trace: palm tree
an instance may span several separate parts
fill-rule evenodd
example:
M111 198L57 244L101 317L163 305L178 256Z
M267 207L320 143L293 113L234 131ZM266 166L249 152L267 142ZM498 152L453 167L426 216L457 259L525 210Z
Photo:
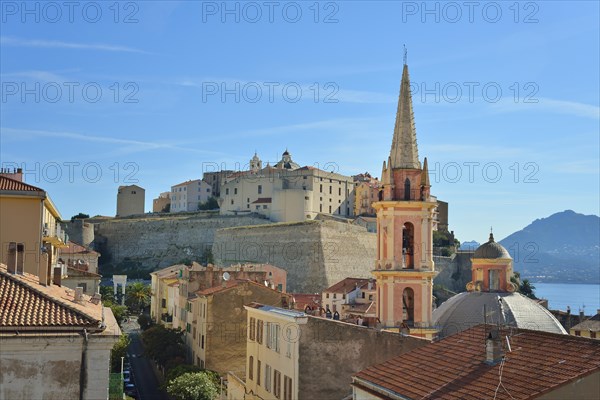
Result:
M521 284L519 288L519 292L524 295L532 299L537 299L534 292L535 288L533 284L532 285L528 279L524 279Z
M126 299L126 303L130 308L135 309L141 311L150 304L151 290L150 286L145 284L141 282L134 282L126 287L126 291L125 295Z

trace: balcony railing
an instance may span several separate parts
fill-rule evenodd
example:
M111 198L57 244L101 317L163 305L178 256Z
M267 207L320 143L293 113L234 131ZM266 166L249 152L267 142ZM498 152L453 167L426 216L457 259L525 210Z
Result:
M68 235L62 229L61 225L57 224L54 230L47 227L43 227L43 240L52 244L56 246L62 246L60 247L66 246L68 239Z
M163 321L165 323L172 323L173 319L173 316L167 313L165 313L161 315L161 321Z

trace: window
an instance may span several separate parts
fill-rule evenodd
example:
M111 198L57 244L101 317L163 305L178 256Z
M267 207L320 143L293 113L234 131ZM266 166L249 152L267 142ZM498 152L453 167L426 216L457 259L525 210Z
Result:
M191 326L188 322L186 325L186 332L189 333L191 332Z
M578 330L575 331L575 336L581 336L581 332Z
M284 376L284 400L292 400L292 379L289 377L288 376Z
M201 200L201 195L198 195L198 200Z
M341 188L339 188L338 191L338 195L342 196L341 195Z
M201 349L204 349L205 337L206 336L202 335L201 340Z
M330 185L329 190L329 194L332 194L332 188Z
M281 396L281 374L278 370L274 370L273 386L273 390L275 397L279 399Z
M291 358L292 352L292 341L293 337L292 336L292 332L291 327L287 327L286 332L285 340L286 344L286 356L289 358Z
M247 209L251 208L250 207L249 203L248 205L247 203Z
M337 295L335 292L333 295L333 299L336 299Z
M305 200L309 200L309 196L305 196Z
M332 211L332 207L330 204L329 208L329 212L331 215Z
M256 319L252 317L250 318L249 331L249 339L254 341L256 337Z
M77 286L82 288L84 293L87 292L87 283L79 283Z
M211 191L210 187L209 189L208 187L206 190L207 193L210 193Z
M258 189L256 190L258 190L258 194L262 194L262 185L258 185Z
M369 300L372 301L373 300L373 296L371 293L369 296Z
M229 188L226 188L226 195L229 195Z
M253 372L254 362L254 358L255 357L251 356L249 358L248 378L249 380L253 380Z
M259 360L257 360L257 377L256 381L258 386L262 385L261 384L261 361Z
M250 199L248 198L247 198L247 199L248 204Z
M166 299L162 298L164 299L161 299L161 306L162 308L166 308Z
M594 331L590 331L590 338L594 338L595 340L596 336L596 332Z
M237 195L238 191L237 188L234 188L234 195Z
M366 295L366 293L364 292L362 292L362 298L365 299Z
M234 203L234 199L231 199L231 205L235 204Z
M323 186L324 185L320 184L320 190L321 194L323 191Z
M272 375L271 373L272 369L267 363L265 366L265 384L264 382L265 389L266 391L271 392Z
M193 327L193 338L195 341L196 337L196 333L197 331L196 327Z
M135 194L136 194L136 191L133 191L130 193Z
M261 320L257 320L256 340L259 344L261 344L263 343L263 332L264 322Z
M266 342L267 347L277 352L281 351L280 350L280 343L279 338L280 328L279 324L275 323L267 323L267 344Z
M263 205L263 209L267 209L267 205Z
M326 298L329 299L329 293L326 293Z
M322 208L323 208L322 204L319 205L320 212L322 212Z
M342 295L342 299L346 299L346 295L345 293Z
M258 205L256 205L256 210L259 210L260 208L260 206Z

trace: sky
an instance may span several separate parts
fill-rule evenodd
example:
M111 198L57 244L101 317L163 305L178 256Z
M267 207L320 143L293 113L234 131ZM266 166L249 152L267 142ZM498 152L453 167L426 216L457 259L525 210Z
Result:
M136 184L146 188L146 210L151 210L153 198L181 181L201 178L203 171L246 168L255 151L264 162L277 163L286 147L296 162L351 175L367 171L379 178L383 160L389 156L406 45L420 157L428 157L433 194L449 203L449 225L459 240L486 241L491 226L498 240L538 219L568 209L585 214L599 214L600 114L600 9L597 1L462 2L364 1L237 1L43 2L1 1L0 40L0 162L3 168L23 167L26 182L47 190L65 219L80 212L92 215L115 215L118 185Z

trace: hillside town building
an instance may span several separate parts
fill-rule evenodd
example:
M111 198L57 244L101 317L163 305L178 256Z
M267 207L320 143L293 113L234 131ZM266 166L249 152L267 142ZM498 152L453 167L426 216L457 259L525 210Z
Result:
M153 199L153 210L152 210L154 213L163 212L170 210L171 200L171 192L164 192L159 194L158 198Z
M282 155L282 159L272 167L268 165L261 169L262 163L257 156L250 163L250 169L229 175L221 188L220 205L220 213L226 215L240 215L254 212L262 215L274 222L294 222L314 219L320 214L330 214L351 219L354 215L354 183L353 178L332 172L328 172L309 166L302 167L293 161L290 153L286 150Z
M127 216L144 214L145 210L145 189L137 185L130 185L128 186L119 186L117 197L117 208L116 217L125 217Z
M211 185L200 179L187 181L173 186L172 185L170 197L170 213L197 211L199 210L199 206L207 202L209 198L213 196Z

